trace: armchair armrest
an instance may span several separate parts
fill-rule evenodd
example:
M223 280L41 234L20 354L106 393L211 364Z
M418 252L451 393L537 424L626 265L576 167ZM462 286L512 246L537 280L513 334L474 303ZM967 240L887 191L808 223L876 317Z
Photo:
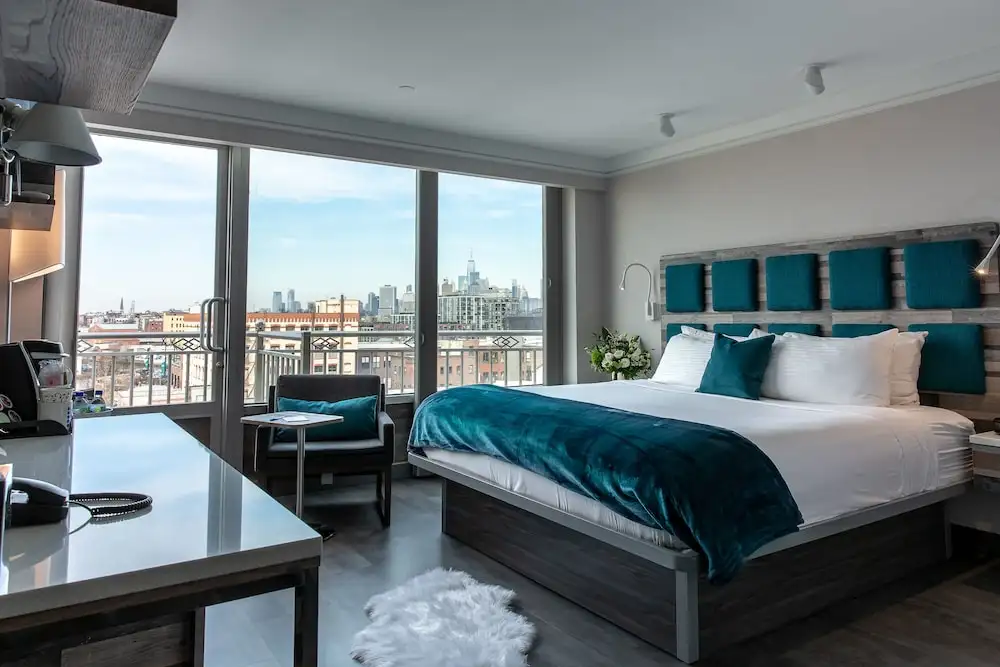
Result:
M394 449L394 441L395 429L393 421L386 411L380 411L377 416L377 425L378 435L383 445L391 451Z

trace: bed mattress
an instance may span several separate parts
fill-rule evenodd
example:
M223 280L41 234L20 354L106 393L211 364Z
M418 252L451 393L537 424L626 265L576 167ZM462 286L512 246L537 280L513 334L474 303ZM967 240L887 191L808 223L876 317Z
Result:
M771 400L755 401L698 393L690 389L644 380L592 384L523 388L536 393L663 417L699 422L735 431L756 444L771 459L786 482L803 516L804 526L919 493L945 487L972 478L972 468L968 437L974 432L971 421L949 410L923 406L872 407L810 404ZM505 489L627 535L674 549L685 546L668 533L633 522L595 501L525 469L485 455L424 448L427 457L493 483Z

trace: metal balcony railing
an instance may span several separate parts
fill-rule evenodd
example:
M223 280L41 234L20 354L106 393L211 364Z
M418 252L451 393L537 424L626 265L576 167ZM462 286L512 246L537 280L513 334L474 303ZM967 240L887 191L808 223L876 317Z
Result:
M213 401L212 370L216 358L202 347L198 333L82 333L77 336L76 389L104 391L105 400L116 408L193 403ZM268 387L274 384L278 375L300 373L325 374L375 374L382 378L389 394L401 395L413 393L415 369L414 334L410 332L378 331L309 331L301 332L247 332L245 353L244 396L247 403L265 402ZM438 333L437 375L439 388L479 383L520 386L544 383L544 356L541 330L524 331L442 331Z

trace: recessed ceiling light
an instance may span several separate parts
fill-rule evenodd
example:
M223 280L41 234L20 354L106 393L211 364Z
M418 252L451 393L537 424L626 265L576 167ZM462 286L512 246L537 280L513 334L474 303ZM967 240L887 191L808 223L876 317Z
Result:
M398 89L404 91L415 91L416 87L412 85L404 84L405 85L400 85L399 84Z

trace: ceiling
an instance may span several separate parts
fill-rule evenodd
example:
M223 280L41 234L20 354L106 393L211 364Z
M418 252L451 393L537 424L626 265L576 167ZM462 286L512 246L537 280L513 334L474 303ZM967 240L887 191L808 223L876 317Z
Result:
M911 99L1000 78L1000 1L989 0L502 0L180 0L178 19L152 71L150 82L342 114L405 126L601 159L612 172ZM825 62L826 94L813 96L801 82L804 65ZM659 133L658 115L674 112L677 135L669 141Z

